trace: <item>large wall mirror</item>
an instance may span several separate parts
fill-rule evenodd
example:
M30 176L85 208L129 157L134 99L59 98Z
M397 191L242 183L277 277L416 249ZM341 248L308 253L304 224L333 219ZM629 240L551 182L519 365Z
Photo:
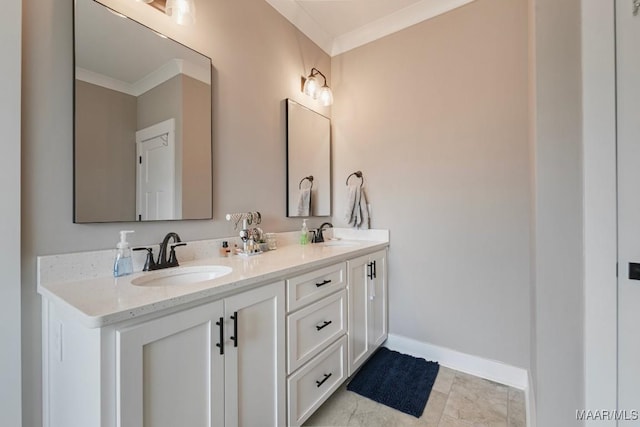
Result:
M75 11L74 221L78 223L191 219L207 219L212 217L211 76L212 60L132 20L114 12L94 0L75 0Z
M287 217L330 216L331 191L330 178L330 119L287 98L286 103L287 131Z

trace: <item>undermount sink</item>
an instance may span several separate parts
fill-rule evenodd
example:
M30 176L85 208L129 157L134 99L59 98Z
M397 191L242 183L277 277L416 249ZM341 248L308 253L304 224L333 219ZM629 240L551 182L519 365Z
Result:
M232 272L232 268L227 266L212 265L214 266L203 266L181 267L173 268L169 270L154 272L132 280L132 284L138 286L147 286L151 287L164 286L175 286L186 285L208 281L224 276Z
M327 246L332 247L330 246L349 247L356 246L359 244L357 243L352 241L338 240L328 240L323 243L323 246Z

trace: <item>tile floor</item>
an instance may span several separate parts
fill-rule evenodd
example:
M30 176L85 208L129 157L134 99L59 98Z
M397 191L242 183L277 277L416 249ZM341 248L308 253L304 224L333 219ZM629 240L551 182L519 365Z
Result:
M524 393L520 390L466 374L441 366L423 415L418 419L346 390L346 383L306 422L304 426L329 426L333 427L354 426L371 427L404 426L427 427L526 427Z

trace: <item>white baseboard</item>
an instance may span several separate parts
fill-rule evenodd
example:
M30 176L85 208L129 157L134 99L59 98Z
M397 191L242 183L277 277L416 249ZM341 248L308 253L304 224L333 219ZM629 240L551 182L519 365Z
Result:
M528 373L526 369L516 367L497 361L486 359L405 337L393 334L389 334L388 338L384 345L391 350L437 362L443 366L525 391L527 426L535 427L535 400Z

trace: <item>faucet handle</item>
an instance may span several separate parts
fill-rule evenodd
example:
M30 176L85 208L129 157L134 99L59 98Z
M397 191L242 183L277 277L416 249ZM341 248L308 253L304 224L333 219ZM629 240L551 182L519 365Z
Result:
M175 251L175 247L186 246L187 244L188 243L180 242L182 243L178 243L171 245L170 249L170 253L168 263L169 266L179 266L179 265Z
M143 269L143 271L147 271L154 270L156 266L153 256L152 248L146 247L136 247L138 248L133 248L133 251L139 251L146 250L147 254L145 262Z

